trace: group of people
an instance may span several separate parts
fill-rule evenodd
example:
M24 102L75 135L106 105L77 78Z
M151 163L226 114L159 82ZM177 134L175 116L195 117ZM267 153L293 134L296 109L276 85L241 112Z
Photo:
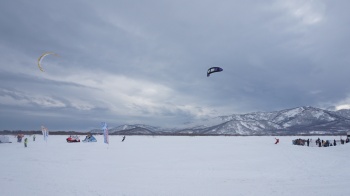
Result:
M22 142L22 138L25 136L23 134L19 134L15 137L17 137L17 142L21 143ZM26 149L28 142L28 138L25 138L24 141L24 146ZM33 135L33 141L35 141L36 137L37 136Z
M348 143L350 142L350 140L348 136L346 140L341 139L341 141L340 139L341 144Z
M336 146L337 144L336 140L334 138L333 142L332 142L328 140L320 140L320 139L319 137L316 141L316 146L321 147L323 147Z
M315 139L315 145L319 147L324 147L335 146L340 143L341 144L349 143L349 138L345 139L347 140L339 139L341 140L335 140L335 138L332 142L332 140L321 140L319 137L316 141ZM293 144L296 145L308 146L312 146L313 143L312 139L302 139L301 138L293 140Z
M300 139L293 140L293 144L296 145L300 145L304 146L306 144L308 147L310 145L310 141L313 141L309 139L305 140L307 139L303 139L299 138Z

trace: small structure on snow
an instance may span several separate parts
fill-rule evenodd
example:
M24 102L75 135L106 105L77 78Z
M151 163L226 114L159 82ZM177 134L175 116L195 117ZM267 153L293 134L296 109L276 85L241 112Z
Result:
M0 135L0 143L9 143L13 143L11 142L10 141L8 136Z
M85 136L87 137L82 141L85 142L97 142L96 138L93 136L89 134L90 135Z

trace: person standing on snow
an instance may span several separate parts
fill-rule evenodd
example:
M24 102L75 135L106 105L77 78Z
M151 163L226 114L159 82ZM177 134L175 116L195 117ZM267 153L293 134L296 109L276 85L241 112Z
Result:
M22 141L22 137L24 137L20 134L18 134L17 137L17 142L21 143Z
M34 134L33 137L33 141L35 141L36 136Z
M28 138L25 138L24 141L24 146L27 147Z
M279 143L279 139L277 138L275 138L276 140L275 144L278 144Z

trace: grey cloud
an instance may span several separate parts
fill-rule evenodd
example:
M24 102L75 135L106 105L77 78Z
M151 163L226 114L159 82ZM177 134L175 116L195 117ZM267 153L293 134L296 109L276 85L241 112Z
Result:
M177 124L198 117L183 110L174 108L186 105L199 108L198 112L216 111L220 114L240 113L256 111L269 111L305 105L317 106L326 103L333 104L347 99L349 89L347 85L350 59L348 55L349 47L346 40L350 32L347 1L339 1L335 4L325 1L296 3L292 1L202 1L161 1L153 0L145 2L115 1L70 1L50 2L33 0L35 1L4 1L0 3L0 36L1 66L7 65L0 74L0 87L6 89L12 87L22 92L31 92L50 97L65 104L66 108L56 112L63 116L68 113L76 115L87 115L86 122L102 119L109 119L116 124L126 122L148 123L154 125L163 122ZM154 99L159 105L152 108L137 104L132 107L131 115L110 111L109 106L121 107L127 103L115 103L95 98L95 94L104 92L106 97L113 96L99 88L67 80L57 81L24 74L16 74L10 65L33 64L43 51L54 51L63 56L55 63L63 69L54 73L47 66L49 72L61 78L67 78L72 74L68 71L78 72L83 76L88 73L102 74L100 77L103 81L103 73L162 85L170 89L172 93L166 100ZM90 112L80 111L72 105L72 98L82 99L94 107ZM212 66L221 66L225 71L206 78L206 70ZM308 11L295 16L295 10L306 4L310 6ZM77 120L77 128L84 121ZM14 59L13 53L19 54L18 59ZM127 83L117 84L128 87ZM135 91L135 96L143 96ZM2 105L9 111L11 107ZM19 109L14 107L12 113Z

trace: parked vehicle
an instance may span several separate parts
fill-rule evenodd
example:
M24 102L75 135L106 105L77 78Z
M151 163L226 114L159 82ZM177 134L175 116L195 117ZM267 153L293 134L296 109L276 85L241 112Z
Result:
M68 143L79 142L80 142L80 140L78 136L77 135L73 135L72 137L72 135L66 139Z

